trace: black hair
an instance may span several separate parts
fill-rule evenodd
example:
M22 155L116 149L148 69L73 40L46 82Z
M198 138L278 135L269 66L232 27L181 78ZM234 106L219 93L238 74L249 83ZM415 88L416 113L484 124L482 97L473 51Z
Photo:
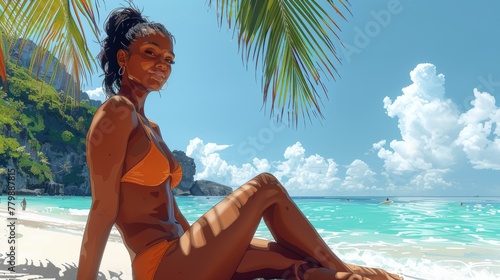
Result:
M151 30L163 33L166 36L174 43L174 36L160 23L152 22L142 16L141 12L131 6L125 8L118 8L112 11L105 22L104 27L107 36L101 43L101 50L98 56L100 65L104 72L104 76L103 85L105 93L109 97L117 94L121 87L122 80L122 76L119 72L120 68L117 58L117 54L120 49L128 50L131 42L135 39L151 35Z

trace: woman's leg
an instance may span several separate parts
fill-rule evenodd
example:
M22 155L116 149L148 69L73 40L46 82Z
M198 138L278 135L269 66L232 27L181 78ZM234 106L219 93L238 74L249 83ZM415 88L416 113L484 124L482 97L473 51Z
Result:
M262 277L269 279L273 278L292 279L296 279L297 270L299 266L305 263L302 257L280 245L275 242L259 239L253 239L240 262L231 280L252 279Z
M316 280L331 279L364 279L359 275L354 275L347 273L345 278L340 277L341 275L336 276L334 271L321 267L314 261L305 259L275 242L259 239L253 239L231 280L243 280L259 278L263 277L267 279L275 279L275 278L288 280L297 279L312 279Z
M388 273L384 270L358 266L350 264L346 264L355 273L345 272L337 272L318 266L315 262L304 258L292 252L275 242L254 238L242 259L235 273L231 280L238 280L253 279L263 277L266 279L275 279L275 278L288 280L293 279L312 279L316 280L327 279L350 280L366 280L370 279L374 280L397 279L401 279L397 275Z
M265 221L278 244L307 260L318 264L322 267L335 271L350 272L349 268L339 259L334 254L290 198L276 178L270 174L265 173L256 177L235 191L211 209L197 221L191 227L165 254L156 274L157 279L163 279L167 277L171 279L230 279L238 268L246 252L261 218Z

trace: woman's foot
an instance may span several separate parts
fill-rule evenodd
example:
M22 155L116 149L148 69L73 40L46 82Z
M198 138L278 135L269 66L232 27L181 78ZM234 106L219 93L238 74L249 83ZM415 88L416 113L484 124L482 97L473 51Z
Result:
M334 279L341 280L403 280L403 278L395 274L389 273L383 269L373 268L364 267L350 264L345 265L352 271L348 272L336 272L332 270L322 267L314 263L306 263L298 266L295 272L295 276L294 278L307 280L312 279L317 280L322 279L326 279L330 280ZM283 278L290 279L285 277Z

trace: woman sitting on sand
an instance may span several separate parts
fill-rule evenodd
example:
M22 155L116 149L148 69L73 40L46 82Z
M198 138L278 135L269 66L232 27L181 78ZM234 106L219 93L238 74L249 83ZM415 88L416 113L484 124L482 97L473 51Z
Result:
M286 189L270 174L260 174L236 190L191 225L187 221L179 210L171 190L180 182L182 175L181 167L163 140L158 125L145 117L144 106L146 98L150 92L160 90L167 80L174 64L173 37L161 24L147 21L135 8L121 8L112 12L105 23L107 35L102 45L100 60L105 76L103 84L110 98L97 110L87 136L87 160L91 176L92 196L93 200L82 242L78 273L78 280L96 279L104 249L112 226L116 225L130 254L134 279L143 280L160 279L181 280L206 279L252 279L256 277L295 279L367 279L400 279L382 270L366 268L345 264L334 254L287 194ZM252 238L262 217L275 238L275 242Z

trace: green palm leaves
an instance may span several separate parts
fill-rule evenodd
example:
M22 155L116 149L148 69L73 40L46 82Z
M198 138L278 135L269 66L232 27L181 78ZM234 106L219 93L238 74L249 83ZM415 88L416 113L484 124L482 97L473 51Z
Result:
M78 93L80 88L80 78L85 77L94 70L95 63L87 46L80 17L83 17L92 24L91 28L97 36L98 29L90 0L0 0L0 29L1 49L5 57L0 56L0 75L5 84L5 64L2 58L7 59L7 54L19 38L29 39L39 46L33 54L30 67L38 71L41 62L49 52L53 55L47 57L46 65L50 65L51 59L55 57L66 66L66 70L74 79L76 84L74 89L69 89L74 93Z
M346 19L332 0L325 0L322 6L315 0L216 0L221 23L225 16L230 26L234 19L240 49L246 62L252 59L257 67L262 66L263 104L271 100L271 115L276 114L275 109L279 111L276 115L278 120L286 120L295 127L301 118L322 117L321 109L321 97L317 90L321 88L327 98L327 90L323 81L338 74L334 63L340 63L334 44L330 37L338 37L334 30L338 28L330 14L337 14ZM5 83L6 72L4 58L18 37L33 40L40 48L33 56L31 67L36 69L48 50L64 64L68 73L76 80L76 93L80 87L80 79L93 71L95 64L87 47L81 20L81 16L91 24L92 30L96 36L98 31L90 0L0 0L0 47L4 54L0 53L0 76ZM342 9L350 12L344 1L338 0Z
M338 28L334 21L325 8L319 5L316 0L216 0L221 23L223 16L227 18L229 26L235 19L235 28L238 34L238 42L244 59L248 62L251 57L255 62L255 67L262 63L262 82L264 94L264 106L269 98L271 102L271 116L276 108L281 111L275 116L282 121L285 117L290 125L297 125L300 118L323 117L321 112L320 97L316 89L320 86L327 97L327 90L322 80L330 76L335 80L336 68L332 60L340 61L337 56L334 44L330 38L331 33L338 38L333 27ZM345 19L342 13L333 2L328 0L329 8ZM349 12L343 0L338 1Z

